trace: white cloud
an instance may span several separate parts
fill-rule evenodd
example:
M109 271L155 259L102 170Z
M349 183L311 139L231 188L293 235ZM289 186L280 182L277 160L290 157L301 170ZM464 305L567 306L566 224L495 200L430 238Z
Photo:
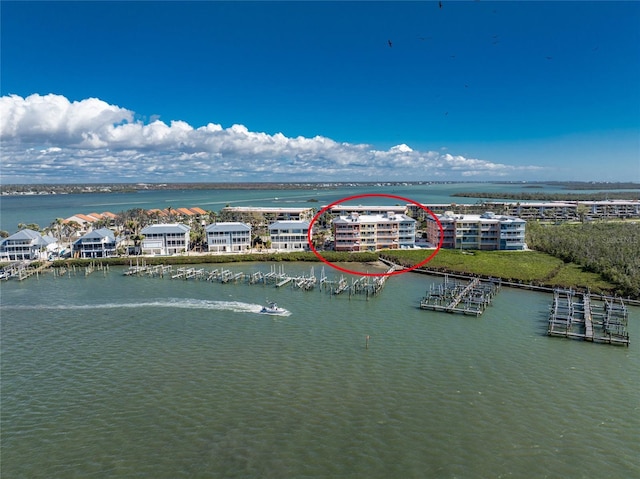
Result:
M0 139L2 143L2 178L3 182L113 181L227 181L234 179L246 181L407 180L452 179L464 177L486 177L520 175L524 172L539 169L533 166L519 167L432 151L416 151L404 143L385 150L375 150L371 145L342 143L320 136L309 138L249 131L244 125L233 125L227 129L213 122L197 129L183 121L164 122L156 119L147 124L134 120L134 112L94 98L71 102L63 96L34 94L24 98L14 95L0 97Z

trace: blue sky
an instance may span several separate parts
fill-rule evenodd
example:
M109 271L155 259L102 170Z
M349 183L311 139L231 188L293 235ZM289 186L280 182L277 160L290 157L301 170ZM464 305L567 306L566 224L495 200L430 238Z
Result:
M408 2L1 2L0 137L2 141L1 183L128 181L208 181L557 180L640 181L640 2L455 2Z

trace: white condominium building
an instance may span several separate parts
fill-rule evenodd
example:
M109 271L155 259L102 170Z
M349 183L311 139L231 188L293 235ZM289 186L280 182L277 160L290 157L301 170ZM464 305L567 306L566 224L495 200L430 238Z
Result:
M464 215L448 212L442 215L436 215L442 226L443 232L443 248L471 249L480 250L523 250L525 246L525 230L526 222L518 217L499 215L489 212L479 215L464 214ZM436 245L440 243L440 230L436 221L432 216L427 216L427 238L430 243Z

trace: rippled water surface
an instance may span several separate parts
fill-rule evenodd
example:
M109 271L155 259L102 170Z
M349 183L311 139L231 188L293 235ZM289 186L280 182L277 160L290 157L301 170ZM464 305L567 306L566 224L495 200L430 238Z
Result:
M630 311L631 347L627 348L546 337L546 313L551 296L503 288L483 316L476 318L418 310L417 305L429 283L441 280L412 273L391 277L381 295L368 300L281 288L122 276L121 268L56 278L52 275L1 283L2 352L2 477L48 478L95 477L253 477L257 478L310 477L422 478L427 477L639 477L640 379L638 309ZM291 311L290 316L274 317L258 314L267 299ZM267 265L249 264L231 266L241 272L264 271ZM309 264L286 264L287 272L309 272Z

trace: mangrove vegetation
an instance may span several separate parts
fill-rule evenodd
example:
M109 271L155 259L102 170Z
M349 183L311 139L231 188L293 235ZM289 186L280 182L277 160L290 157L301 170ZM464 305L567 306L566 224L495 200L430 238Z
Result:
M636 222L599 222L576 224L545 225L530 221L527 225L527 243L530 248L547 253L568 263L574 263L581 266L585 271L601 275L603 279L615 285L615 292L622 296L640 297L640 224Z

